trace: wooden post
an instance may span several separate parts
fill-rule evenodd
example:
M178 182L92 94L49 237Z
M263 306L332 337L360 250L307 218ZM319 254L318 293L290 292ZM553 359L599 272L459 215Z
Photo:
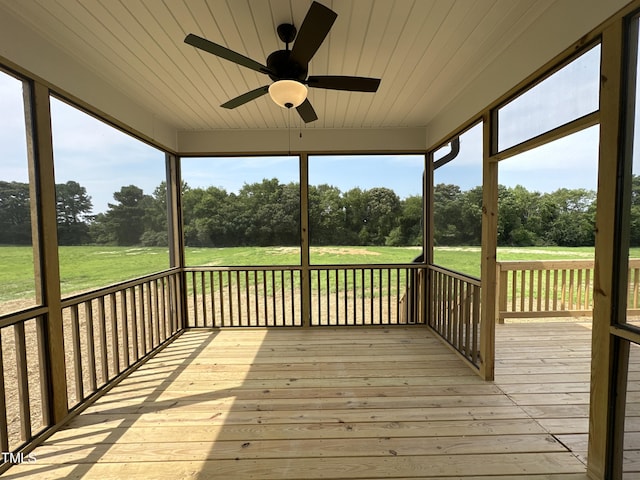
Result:
M426 304L424 308L424 323L430 326L433 313L433 289L431 285L432 276L428 267L433 264L434 237L434 175L433 152L426 154L425 173L425 177L423 181L424 186L423 205L424 218L423 223L423 241L424 261L427 267L424 273L424 284L426 291L424 298Z
M614 298L614 278L618 269L614 254L616 250L616 213L618 176L616 172L622 154L619 140L621 129L621 111L623 59L622 47L623 25L619 20L603 31L601 64L600 113L601 117L596 222L593 302L591 383L587 472L591 478L602 479L606 477L609 464L610 433L613 425L614 400L611 394L614 381L615 342L610 333L611 324L618 298ZM616 435L623 435L622 430Z
M180 160L176 155L170 154L166 154L165 158L167 191L167 203L169 251L170 259L170 267L183 269L185 265L181 188L182 180L181 182ZM186 295L186 280L185 273L182 271L178 277L180 279L175 286L177 290L175 298L179 299L172 314L176 316L178 330L184 329L188 323L186 317L188 310L186 307L187 302Z
M63 325L60 284L57 229L56 195L50 113L49 92L47 87L34 81L29 88L24 89L26 127L28 146L32 229L34 242L34 263L36 282L36 300L48 309L42 338L47 342L44 350L47 356L45 378L41 380L47 382L49 417L54 424L61 422L68 414Z
M311 293L310 268L309 222L308 199L308 154L304 153L299 156L300 184L300 234L301 256L301 281L302 301L301 310L303 327L308 327L311 323Z
M184 267L185 262L184 257L184 247L183 226L181 196L181 184L180 161L175 155L170 154L166 154L165 158L167 190L167 210L169 233L168 231L169 241L170 267Z
M490 115L485 115L483 119L483 198L482 221L481 262L481 304L480 349L480 376L486 380L493 380L494 376L495 350L495 326L497 295L496 286L497 219L498 211L498 162L490 157L497 144L496 134L497 128L496 115L495 111Z

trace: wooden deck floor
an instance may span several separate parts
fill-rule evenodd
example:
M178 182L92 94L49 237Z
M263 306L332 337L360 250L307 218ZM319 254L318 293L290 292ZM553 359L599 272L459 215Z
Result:
M381 479L385 478L530 479L585 480L589 353L589 330L582 326L553 324L553 330L536 325L521 324L500 326L496 383L484 382L424 328L209 331L188 331L35 451L37 462L12 467L5 478L23 478L168 479Z

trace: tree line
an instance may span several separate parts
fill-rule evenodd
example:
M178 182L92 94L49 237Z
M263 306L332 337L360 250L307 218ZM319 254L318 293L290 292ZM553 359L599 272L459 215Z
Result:
M299 245L300 226L300 190L298 182L282 183L273 178L245 185L236 193L218 187L194 188L182 183L182 200L185 241L188 246L216 247L239 246ZM391 189L379 187L369 189L353 188L344 192L332 185L309 185L308 192L310 242L315 245L422 245L422 200L419 195L402 199ZM135 185L124 186L115 193L105 212L94 215L92 201L85 188L74 180L56 185L59 244L65 245L95 244L167 246L167 220L166 183L162 183L149 195ZM594 245L595 191L583 189L560 189L550 193L531 192L522 186L508 187L499 185L498 244L504 246L554 245L561 246L590 246ZM434 187L434 244L439 245L480 245L482 206L482 187L477 187L464 191L457 185L439 184ZM31 230L28 183L0 181L0 244L31 244ZM631 212L631 245L640 246L640 176L634 176Z

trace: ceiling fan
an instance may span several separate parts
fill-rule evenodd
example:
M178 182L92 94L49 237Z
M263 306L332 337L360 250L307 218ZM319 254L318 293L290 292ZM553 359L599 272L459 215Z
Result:
M307 87L360 92L376 92L380 83L380 79L374 78L350 76L308 76L308 64L324 40L337 17L336 13L314 0L306 15L298 32L292 24L282 24L277 27L278 36L286 45L286 49L273 52L268 56L266 66L234 51L193 34L187 35L184 42L212 54L269 76L275 82L269 85L265 85L234 98L221 105L223 108L233 109L268 93L275 102L286 109L294 106L305 123L314 122L318 117L307 97ZM288 45L295 40L291 50Z

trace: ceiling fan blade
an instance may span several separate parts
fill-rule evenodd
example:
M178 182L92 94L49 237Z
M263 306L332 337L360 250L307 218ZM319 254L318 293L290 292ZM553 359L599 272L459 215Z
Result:
M266 85L253 90L248 92L228 101L220 106L229 109L233 109L255 99L256 99L264 95L268 92L269 87L270 86Z
M309 76L306 82L309 87L328 89L352 91L365 92L376 92L379 86L381 80L376 78L348 76Z
M307 97L303 103L299 105L296 109L301 117L305 123L309 123L314 121L318 119L317 115L310 102Z
M307 65L322 43L330 30L337 16L337 14L323 5L314 1L308 11L298 32L295 42L291 51L291 58L301 65Z
M265 74L271 73L271 71L265 66L260 63L222 46L203 38L193 34L188 34L185 38L184 42L202 50L237 64Z

